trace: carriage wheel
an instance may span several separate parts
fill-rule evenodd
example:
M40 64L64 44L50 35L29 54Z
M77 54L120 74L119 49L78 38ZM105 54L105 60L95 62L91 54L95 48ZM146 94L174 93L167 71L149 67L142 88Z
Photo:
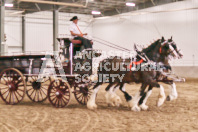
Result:
M27 81L27 88L26 93L30 100L32 100L34 102L42 102L46 100L47 98L47 90L50 83L50 78L48 77L43 78L39 79L38 76L31 76L29 79L29 81Z
M88 100L89 99L91 94L90 89L91 91L91 86L86 84L79 84L79 85L74 87L74 95L77 101L81 104L86 105Z
M18 70L14 68L4 69L0 74L0 94L3 101L7 104L11 104L13 105L18 103L22 101L25 95L26 87L26 83L23 74Z
M51 84L49 85L48 92L48 98L51 104L55 107L60 108L64 107L68 105L70 100L70 88L68 83L67 82L63 82L63 81L59 79L59 80L56 81L55 79L52 83L51 81Z

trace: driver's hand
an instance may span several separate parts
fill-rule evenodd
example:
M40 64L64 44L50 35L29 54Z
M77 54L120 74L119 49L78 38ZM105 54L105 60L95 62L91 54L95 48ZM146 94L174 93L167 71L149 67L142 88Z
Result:
M86 33L82 34L85 35L89 35Z

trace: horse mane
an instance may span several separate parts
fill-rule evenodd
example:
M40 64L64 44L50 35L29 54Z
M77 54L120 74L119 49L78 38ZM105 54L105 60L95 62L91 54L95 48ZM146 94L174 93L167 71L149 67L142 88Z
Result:
M144 53L152 51L158 44L160 40L159 38L158 40L154 42L146 48L145 48L142 50Z

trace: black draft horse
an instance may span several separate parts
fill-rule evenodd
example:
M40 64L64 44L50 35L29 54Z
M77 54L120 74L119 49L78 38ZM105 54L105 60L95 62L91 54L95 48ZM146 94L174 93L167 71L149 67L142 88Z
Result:
M141 52L137 51L137 47L135 51L139 52L139 54L145 53L148 57L151 60L162 64L163 66L164 64L164 72L168 72L169 70L171 71L172 69L168 61L169 61L169 57L178 57L179 59L183 57L183 54L179 48L172 39L172 36L171 39L168 40L169 44L173 47L169 47L172 49L171 52L166 52L167 49L165 47L163 50L162 46L158 45L157 47L156 43L151 44L148 48L142 50ZM128 82L119 82L114 88L114 89L107 87L106 89L107 93L105 97L106 97L106 102L110 105L115 106L113 105L119 106L121 102L121 101L120 97L116 95L115 90L116 87L120 86L120 90L124 93L126 101L129 102L132 98L126 91L125 93L124 84L126 83L130 83ZM176 99L178 95L177 92L175 83L172 81L167 81L166 75L163 79L163 76L161 76L161 79L157 80L170 85L170 92L168 96L167 97L167 101L170 101ZM152 92L152 88L150 87L149 87L147 92L144 92L139 102L140 107L144 110L146 110L149 108L145 104L148 98ZM177 52L173 54L169 54L172 52ZM159 52L154 52L157 51ZM174 56L171 56L172 55Z
M150 71L141 71L141 70L130 72L121 72L120 69L116 71L106 71L104 68L103 70L98 72L98 74L102 74L106 73L110 74L114 74L116 73L120 75L123 74L125 75L122 82L120 88L125 83L134 82L138 83L142 83L141 89L133 101L134 102L131 101L132 99L126 92L121 89L125 95L125 97L130 103L130 105L134 111L139 111L140 109L138 106L138 101L139 101L141 96L143 96L146 86L148 85L150 86L149 89L151 89L151 87L156 87L160 88L160 94L158 104L158 106L161 106L163 103L165 99L165 96L163 87L157 83L156 79L159 75L159 72L154 70ZM161 54L165 54L167 56L174 53L176 55L174 50L173 52L173 47L172 47L167 40L166 42L162 36L162 40L158 40L146 49L143 50L147 50L152 49L160 44L160 50ZM89 100L87 104L87 106L89 109L93 109L97 107L95 103L95 101L96 93L97 93L99 89L98 86L102 84L104 82L99 82L93 87L94 91ZM116 57L112 58L114 59L106 59L100 63L112 62L111 63L111 64L116 63L123 64L123 59L116 59ZM106 89L107 90L109 90L110 87L121 81L118 78L113 81L111 80L110 79L110 83ZM124 63L130 62L130 59L124 59L125 61ZM137 55L137 60L141 60L143 59L138 56ZM146 109L148 108L144 108L142 109Z

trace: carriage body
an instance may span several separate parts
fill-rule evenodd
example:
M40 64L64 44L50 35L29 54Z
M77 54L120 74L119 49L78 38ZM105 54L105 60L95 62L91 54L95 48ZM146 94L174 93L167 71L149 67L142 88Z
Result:
M39 71L43 63L43 58L45 58L45 55L17 55L11 56L12 55L8 56L0 56L0 72L5 69L10 68L14 68L18 69L22 73L26 75L37 74L39 74Z
M90 93L89 94L90 87L90 83L81 81L76 82L75 79L78 75L78 77L84 74L91 75L92 73L92 58L85 60L82 58L76 57L75 59L73 56L73 43L69 42L67 46L60 48L58 54L26 54L10 55L6 55L0 56L0 93L1 97L6 104L17 104L22 101L26 93L32 101L37 102L42 102L48 98L51 104L56 107L63 107L69 104L71 94L70 90L73 86L74 88L73 92L77 101L81 104L86 104L88 100ZM90 62L91 69L88 71L82 70L75 70L76 65L83 65L86 61ZM70 51L69 52L69 62L65 63L64 61L66 57L66 50ZM50 60L52 62L47 62Z

